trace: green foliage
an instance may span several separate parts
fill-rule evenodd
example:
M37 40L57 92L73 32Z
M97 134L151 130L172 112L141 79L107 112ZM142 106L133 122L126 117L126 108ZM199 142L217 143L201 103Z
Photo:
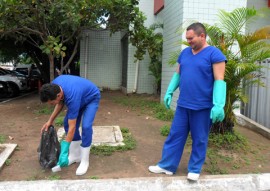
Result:
M157 93L160 94L161 88L161 80L162 66L162 62L163 42L163 37L162 33L158 33L154 31L157 29L162 29L164 25L160 24L154 24L150 26L150 34L148 38L148 45L147 50L149 54L151 61L149 65L149 68L150 74L154 76L156 84Z
M0 135L0 144L2 144L6 141L6 137L4 135Z
M168 136L170 131L170 126L166 125L164 125L164 126L160 128L160 132L162 136Z
M210 134L209 139L207 154L208 159L204 170L207 172L211 174L227 174L230 169L232 170L236 170L242 168L246 165L250 165L250 161L245 157L242 157L246 153L250 153L250 147L248 142L247 139L237 132L233 131L235 132L231 133L227 132L223 134ZM241 157L242 158L236 158L234 157L235 153L241 153ZM225 165L220 165L224 163L228 163Z
M7 159L5 162L5 165L8 166L11 164L11 159Z
M263 76L262 70L263 66L259 62L269 57L270 57L270 44L266 41L270 36L269 34L270 28L264 27L251 33L243 33L244 29L247 29L250 23L254 23L258 17L259 13L258 11L252 8L238 8L229 13L221 10L219 16L220 20L219 24L211 26L206 24L209 38L209 44L213 45L221 49L226 56L228 60L226 65L225 78L227 85L227 90L225 110L225 119L223 123L219 125L219 132L231 131L231 127L235 120L235 116L233 112L235 101L241 101L247 104L247 97L244 90L251 85L263 85L261 79ZM231 51L234 47L235 51Z
M239 133L235 131L233 133L227 132L223 134L210 134L209 139L209 146L214 148L232 150L245 150L249 149L248 143L245 137L244 137Z
M63 126L64 124L64 116L60 116L56 118L55 121L55 125L58 126Z
M159 103L160 104L158 104L154 107L152 108L154 113L156 114L154 116L158 119L159 119L163 121L171 121L173 119L174 115L174 111L170 109L167 109L164 105Z
M221 156L222 155L219 155L217 150L210 148L208 148L207 153L207 157L209 158L209 162L207 163L206 161L206 164L204 168L205 171L210 173L211 174L226 174L228 173L227 169L220 167L219 168L218 161Z
M69 1L65 0L51 1L39 1L35 0L29 1L17 0L19 1L4 0L0 0L0 41L5 38L12 42L21 42L22 44L20 52L27 52L37 64L42 61L44 65L49 64L50 72L50 80L54 79L54 64L55 58L59 58L61 65L60 72L64 71L74 59L79 44L81 31L86 28L94 29L106 27L113 33L120 30L126 31L128 35L140 37L145 32L140 32L140 28L143 28L145 17L139 10L138 6L139 0L89 0L87 1L83 0ZM40 50L47 55L47 59L42 60L38 57ZM142 42L137 42L134 46L139 47L144 46ZM63 59L69 51L69 57L65 59L65 64ZM11 59L14 55L10 55ZM142 55L138 55L140 58Z
M47 105L42 105L41 107L37 112L37 114L44 114L48 115L52 113L54 109L55 108Z
M113 152L120 151L125 151L134 149L136 146L136 141L133 137L129 131L129 129L125 128L121 128L121 130L123 137L124 140L123 141L124 145L122 146L106 146L108 145L92 146L91 149L91 153L97 155L105 156L109 156L112 155Z
M96 176L93 176L89 177L89 179L98 179L100 178Z
M237 159L233 158L233 153L247 153L250 149L249 145L246 139L238 133L236 132L232 134L228 132L222 135L220 134L210 134L209 141L209 147L207 151L207 156L209 160L206 164L205 171L210 173L213 174L227 174L229 169L226 169L226 167L219 164L225 163L223 162L228 163L227 168L234 170L244 167L245 165L249 165L249 161L245 158L244 157ZM225 150L225 153L220 151Z
M65 51L67 48L67 47L62 45L64 44L60 42L60 36L55 37L51 36L48 36L48 38L44 43L44 44L39 47L42 51L44 53L48 55L52 53L56 58L63 57L67 56L66 55Z
M49 180L60 180L61 176L57 175L53 174L55 175L52 175L46 178Z
M150 74L154 76L156 84L156 90L158 94L160 93L161 85L161 81L162 59L163 38L163 34L159 32L156 32L157 29L162 29L163 25L159 23L156 23L152 25L148 28L143 25L145 19L146 19L144 15L143 14L139 14L135 23L134 27L134 31L130 36L130 40L131 44L137 48L134 57L136 58L135 62L139 60L142 60L147 51L151 60L149 64L149 70Z

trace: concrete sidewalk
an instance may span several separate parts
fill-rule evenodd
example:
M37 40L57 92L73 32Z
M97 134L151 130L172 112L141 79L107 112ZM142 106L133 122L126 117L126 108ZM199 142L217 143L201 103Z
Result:
M204 191L270 191L270 173L266 174L257 174L235 175L216 175L202 176L198 182L190 182L186 180L186 177L170 177L166 176L162 177L148 177L146 178L142 177L138 178L120 179L111 179L89 180L62 180L48 181L44 180L38 181L20 181L0 182L0 191L32 191L36 190L41 191L199 191L197 190Z

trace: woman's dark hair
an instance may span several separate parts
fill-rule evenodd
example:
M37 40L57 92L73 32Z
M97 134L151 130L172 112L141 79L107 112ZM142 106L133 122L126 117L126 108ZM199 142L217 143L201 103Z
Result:
M55 100L57 96L58 92L59 94L61 90L59 86L55 84L45 84L41 87L40 92L40 98L41 102L48 102L50 100Z
M202 23L197 22L195 23L194 23L189 26L188 25L187 32L188 30L192 30L198 35L199 35L203 33L204 33L206 38L207 35L205 27Z

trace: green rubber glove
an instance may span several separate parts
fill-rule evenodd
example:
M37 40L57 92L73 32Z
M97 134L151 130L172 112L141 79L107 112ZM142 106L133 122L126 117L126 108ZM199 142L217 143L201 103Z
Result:
M164 97L164 102L167 109L170 109L170 105L172 100L173 92L179 87L180 77L179 73L175 72L173 76L167 89L166 93Z
M225 116L224 109L226 98L226 82L225 82L222 80L215 80L214 84L213 93L213 103L214 105L212 109L211 108L210 118L212 119L212 123L220 122L223 121L223 120Z
M70 143L64 140L64 141L61 142L61 150L59 158L57 165L59 165L61 167L68 166L69 161L68 160L68 153L70 145Z

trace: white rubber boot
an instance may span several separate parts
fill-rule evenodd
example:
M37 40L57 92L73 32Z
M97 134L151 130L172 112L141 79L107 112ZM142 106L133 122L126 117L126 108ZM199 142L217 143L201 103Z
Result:
M81 162L79 166L76 171L76 175L82 175L86 173L88 169L89 165L89 161L90 151L91 146L87 147L81 147Z
M72 141L70 145L69 152L69 157L68 155L69 164L67 165L70 165L74 163L77 163L81 161L81 146L80 146L82 142L81 140L77 141Z

